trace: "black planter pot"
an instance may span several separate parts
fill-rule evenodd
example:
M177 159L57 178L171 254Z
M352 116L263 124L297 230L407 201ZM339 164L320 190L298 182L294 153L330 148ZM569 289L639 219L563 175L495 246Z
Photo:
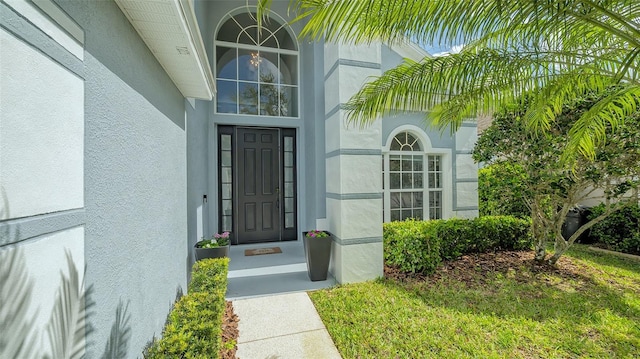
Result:
M225 246L210 248L201 248L195 247L195 256L196 260L200 260L204 259L228 257L229 253L229 245Z
M306 261L307 262L308 274L311 281L323 281L327 279L328 269L330 260L333 237L330 233L325 231L330 236L319 238L309 238L306 236L307 232L303 232L303 237Z

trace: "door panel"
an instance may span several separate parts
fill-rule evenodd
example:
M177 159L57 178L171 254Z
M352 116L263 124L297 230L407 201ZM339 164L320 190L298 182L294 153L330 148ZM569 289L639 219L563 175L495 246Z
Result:
M281 239L280 227L279 184L280 167L278 142L279 130L267 129L237 128L237 134L236 149L238 165L238 208L242 208L237 219L238 227L237 239L239 244L270 241L277 241Z

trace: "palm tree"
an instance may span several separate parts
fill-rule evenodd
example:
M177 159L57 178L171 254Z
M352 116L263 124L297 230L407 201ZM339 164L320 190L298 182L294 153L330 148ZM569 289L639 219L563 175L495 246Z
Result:
M595 147L606 139L607 132L614 129L639 107L640 97L640 2L634 0L294 0L291 4L306 23L300 35L312 38L355 43L369 43L379 41L394 43L412 40L419 43L466 44L460 53L439 57L427 57L418 62L407 60L365 85L348 103L350 122L365 126L381 116L402 112L425 112L427 121L442 129L456 130L464 119L479 114L489 114L505 103L519 101L526 92L534 101L524 116L529 127L537 131L547 130L562 110L562 105L588 92L602 93L615 85L615 91L609 92L577 121L569 133L568 154L593 156ZM260 0L259 12L269 6L272 0Z

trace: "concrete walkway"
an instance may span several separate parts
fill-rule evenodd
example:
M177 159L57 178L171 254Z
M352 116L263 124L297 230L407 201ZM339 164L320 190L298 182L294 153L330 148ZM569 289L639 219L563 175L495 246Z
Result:
M234 310L239 318L239 332L237 357L241 359L301 359L305 358L316 359L329 359L341 357L306 292L293 293L233 300Z

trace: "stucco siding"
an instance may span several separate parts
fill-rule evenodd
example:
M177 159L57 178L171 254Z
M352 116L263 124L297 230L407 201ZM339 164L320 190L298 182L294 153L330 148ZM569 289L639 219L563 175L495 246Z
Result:
M87 284L93 285L96 304L92 322L95 329L88 339L95 344L89 347L88 357L99 357L109 336L119 302L128 303L131 317L131 339L127 357L138 357L147 341L154 335L159 335L178 288L186 289L188 256L186 192L187 188L185 114L184 99L117 6L111 1L61 1L57 3L85 30L85 170L86 238L85 251Z
M11 207L11 218L17 218L83 207L83 144L84 124L83 109L84 91L83 80L59 64L53 61L7 31L0 29L0 47L3 53L0 57L0 71L3 75L0 95L2 99L0 129L0 182Z
M0 279L2 283L0 293L0 314L5 331L1 334L10 344L0 348L0 357L19 357L25 353L5 352L30 338L34 341L26 345L38 357L51 355L48 327L59 298L63 275L68 277L70 265L82 280L85 265L84 250L85 242L84 183L84 85L78 52L82 45L73 41L31 3L14 1L0 4L0 129ZM22 326L29 329L27 337L16 329ZM17 297L22 290L24 297Z
M208 121L207 116L209 109L209 102L196 100L194 109L190 104L186 104L187 114L187 189L188 244L190 253L188 262L189 268L195 259L191 249L197 240L203 236L208 237L212 234L209 230L208 214L211 207L216 207L215 202L211 202L211 196L209 192L208 167L217 165L217 149L208 147Z

